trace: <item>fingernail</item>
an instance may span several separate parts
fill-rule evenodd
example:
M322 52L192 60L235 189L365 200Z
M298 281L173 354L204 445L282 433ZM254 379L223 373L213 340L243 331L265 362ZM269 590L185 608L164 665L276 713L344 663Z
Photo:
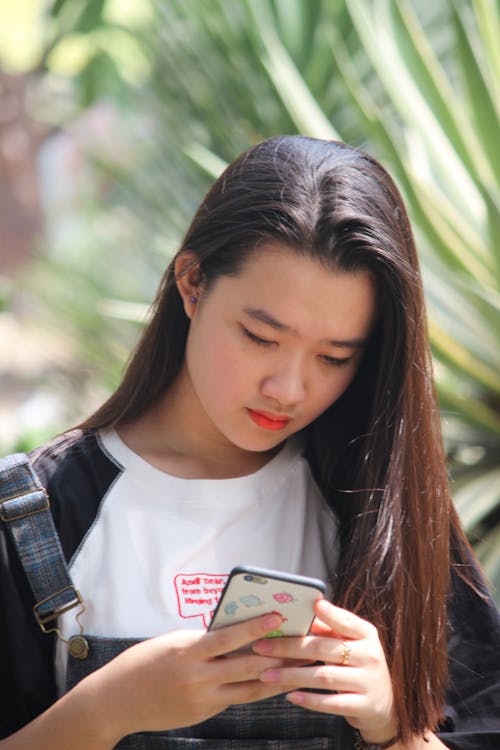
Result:
M286 695L285 698L290 702L294 704L300 705L304 703L305 699L305 695L302 693L298 692L294 692Z
M270 631L278 627L281 623L283 619L281 615L278 613L273 612L265 616L263 620L263 624L266 628L266 630Z
M260 674L260 680L264 682L279 682L280 678L280 671L271 669L272 670L267 670Z
M253 648L257 653L262 654L268 654L272 651L273 643L269 640L261 640L254 643Z

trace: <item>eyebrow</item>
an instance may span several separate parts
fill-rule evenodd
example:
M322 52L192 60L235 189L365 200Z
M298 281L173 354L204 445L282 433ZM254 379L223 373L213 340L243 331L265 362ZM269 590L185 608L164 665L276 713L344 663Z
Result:
M294 336L299 336L298 330L290 326L279 321L266 311L262 309L249 307L244 307L243 312L250 317L269 326L278 331L288 333ZM366 343L367 339L363 338L355 338L357 339L336 340L326 339L321 342L336 347L340 347L353 349L363 347Z

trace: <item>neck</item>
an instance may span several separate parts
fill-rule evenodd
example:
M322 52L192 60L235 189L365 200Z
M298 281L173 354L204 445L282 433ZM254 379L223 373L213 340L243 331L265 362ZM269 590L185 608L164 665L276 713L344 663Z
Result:
M118 427L118 433L127 446L154 466L174 476L185 478L202 478L221 479L248 475L260 469L278 452L280 445L271 451L261 452L246 451L231 443L221 435L209 420L200 421L201 408L190 387L190 381L182 372L159 402L133 422Z

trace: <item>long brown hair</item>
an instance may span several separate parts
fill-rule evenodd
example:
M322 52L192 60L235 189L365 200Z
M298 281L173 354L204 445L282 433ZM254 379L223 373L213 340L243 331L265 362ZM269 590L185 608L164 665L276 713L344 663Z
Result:
M402 198L387 172L371 156L343 144L296 136L280 136L260 143L236 159L213 185L198 209L179 251L189 250L198 259L205 290L221 275L237 275L245 259L265 240L273 239L325 263L326 268L347 270L368 269L377 283L378 320L358 372L348 391L308 428L307 455L320 487L341 521L341 562L332 576L335 602L367 618L378 628L393 680L396 709L402 740L435 727L442 714L447 676L446 597L450 587L450 549L454 549L458 560L467 557L467 545L450 501L438 409L434 391L421 278L412 234ZM106 403L80 427L92 429L112 427L137 419L163 395L182 366L189 323L176 288L173 261L167 269L153 307L152 317L128 365L122 383Z

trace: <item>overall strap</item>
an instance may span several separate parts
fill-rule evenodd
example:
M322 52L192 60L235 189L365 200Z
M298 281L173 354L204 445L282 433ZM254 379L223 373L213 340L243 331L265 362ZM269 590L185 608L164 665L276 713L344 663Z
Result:
M0 519L6 524L17 551L34 596L35 604L33 608L34 615L42 630L46 633L57 630L56 618L78 605L82 612L85 608L79 592L73 586L50 509L49 497L39 480L26 454L17 452L0 460Z

